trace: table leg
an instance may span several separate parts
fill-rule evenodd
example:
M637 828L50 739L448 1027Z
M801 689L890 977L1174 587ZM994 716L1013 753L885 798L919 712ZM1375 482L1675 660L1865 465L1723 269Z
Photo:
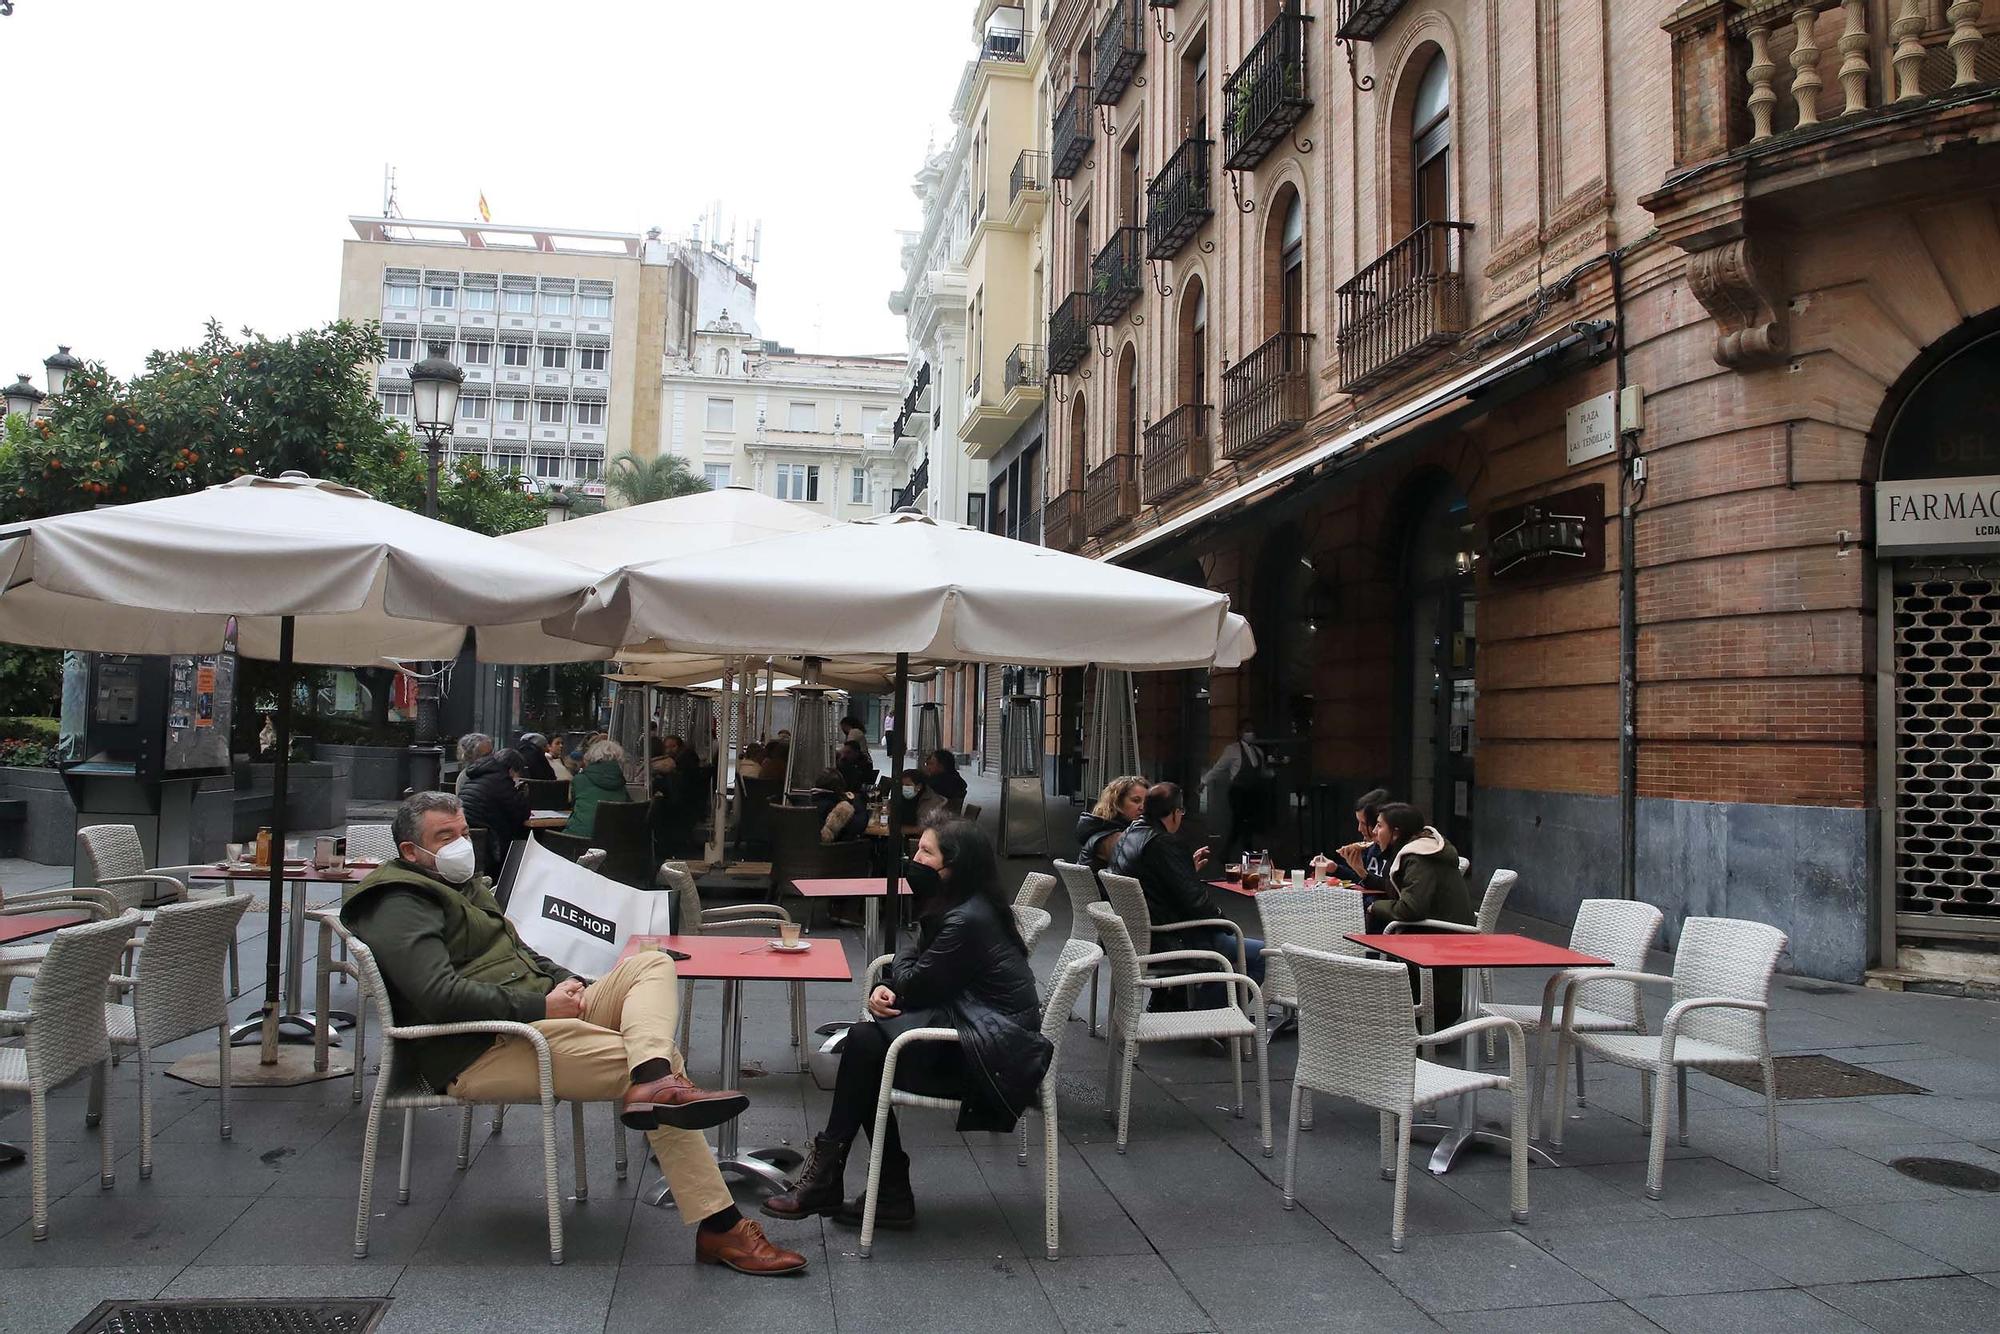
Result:
M739 1124L735 1119L718 1126L714 1152L721 1172L746 1178L775 1192L789 1188L788 1174L803 1163L802 1155L792 1149L781 1147L741 1150ZM739 980L725 979L723 984L722 1087L733 1087L740 1077L741 1067L742 1021ZM671 1187L663 1180L647 1198L647 1203L659 1208L672 1201Z
M1412 1138L1437 1139L1428 1167L1435 1176L1450 1171L1462 1152L1473 1145L1510 1152L1513 1144L1505 1124L1497 1121L1482 1121L1479 1112L1479 1089L1459 1096L1457 1114L1451 1123L1425 1123L1412 1126ZM1477 1017L1481 1001L1478 969L1465 969L1462 987L1462 1021ZM1459 1039L1460 1067L1467 1070L1477 1069L1478 1045L1476 1034ZM1561 1166L1558 1159L1531 1143L1528 1148L1530 1165L1549 1167Z
M881 899L873 894L864 898L864 950L875 950L880 936L880 919Z
M317 1015L302 1009L305 936L306 881L292 880L286 886L288 916L286 946L289 956L283 984L283 1002L276 1021L278 1042L311 1043L316 1042L319 1025ZM261 1017L233 1027L230 1036L231 1045L246 1045L260 1039L265 1020ZM352 1027L356 1017L350 1012L330 1009L327 1016L334 1025ZM327 1041L339 1046L338 1034L329 1034Z

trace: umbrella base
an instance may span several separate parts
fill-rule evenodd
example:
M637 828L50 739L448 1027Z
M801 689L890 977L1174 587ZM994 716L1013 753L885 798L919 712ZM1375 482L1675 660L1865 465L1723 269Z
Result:
M315 1017L310 1014L284 1014L276 1019L279 1043L310 1044L314 1042L317 1028ZM265 1023L264 1017L260 1016L235 1026L230 1033L231 1045L254 1045L260 1042ZM345 1017L347 1026L352 1026L353 1016L348 1013ZM338 1035L330 1035L329 1041L337 1045ZM334 1014L334 1022L339 1023L342 1015Z
M313 1054L309 1048L280 1048L275 1064L261 1065L258 1049L251 1047L231 1049L229 1072L232 1089L293 1087L315 1082L352 1077L353 1063L334 1060L323 1070L313 1070ZM167 1069L166 1075L200 1087L214 1088L219 1086L219 1059L216 1053L204 1053L183 1058Z

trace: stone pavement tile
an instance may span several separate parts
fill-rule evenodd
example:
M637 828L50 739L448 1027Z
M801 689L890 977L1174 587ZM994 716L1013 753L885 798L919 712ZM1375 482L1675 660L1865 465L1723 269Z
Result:
M1577 1305L1453 1314L1442 1318L1443 1325L1454 1334L1624 1334L1658 1334L1658 1327L1630 1307L1618 1302L1597 1302Z
M1233 1152L1211 1148L1212 1140L1195 1152L1184 1138L1178 1143L1154 1142L1119 1156L1112 1145L1083 1145L1086 1162L1158 1249L1164 1251L1219 1245L1317 1240L1326 1236L1326 1229L1305 1209L1284 1211L1277 1188Z
M276 1264L196 1265L185 1268L161 1296L170 1297L262 1298L296 1298L387 1297L403 1271L402 1264Z
M1062 1257L1152 1253L1152 1244L1074 1147L1064 1144L1059 1153L1059 1244ZM1025 1254L1036 1257L1046 1254L1042 1148L1038 1135L1032 1139L1029 1164L1019 1165L1011 1149L973 1149L972 1157Z
M1906 1202L1849 1206L1838 1209L1844 1216L1971 1274L2000 1269L2000 1195L1989 1194L1979 1197L1956 1197L1942 1202Z
M1937 1131L1973 1140L1987 1138L2000 1133L2000 1099L1989 1097L1916 1096L1912 1095L1870 1100L1872 1104L1887 1112L1916 1121Z
M2000 1328L2000 1288L1963 1276L1814 1287L1813 1296L1870 1327L1893 1334L1955 1334Z
M1902 1201L1954 1198L1954 1192L1946 1187L1931 1185L1903 1175L1877 1160L1843 1147L1826 1148L1780 1154L1781 1188L1821 1206L1834 1207Z
M695 1231L672 1204L656 1207L641 1200L634 1211L621 1263L627 1266L695 1265ZM823 1234L831 1228L820 1218L792 1221L777 1220L762 1214L757 1207L763 1192L745 1189L738 1192L737 1207L744 1217L756 1219L774 1244L803 1253L812 1265L821 1266L828 1256Z
M1107 1334L1111 1331L1144 1330L1156 1334L1190 1334L1215 1328L1209 1317L1185 1290L1164 1261L1154 1254L1107 1257L1067 1257L1060 1261L1035 1260L1031 1263L1043 1290L1068 1334Z
M512 1264L522 1266L547 1265L549 1256L546 1216L540 1197L516 1197L492 1200L453 1200L447 1203L418 1250L410 1259L411 1268L462 1265ZM624 1250L633 1210L631 1199L593 1201L587 1204L562 1203L564 1268L617 1264Z
M1809 1207L1809 1202L1783 1188L1711 1157L1667 1161L1663 1179L1663 1197L1651 1205L1661 1213L1676 1218L1789 1210ZM1648 1165L1642 1162L1596 1166L1585 1169L1589 1174L1635 1198L1644 1199Z
M802 1274L761 1277L741 1275L720 1266L670 1265L665 1266L635 1265L629 1261L621 1267L604 1328L608 1334L653 1334L664 1329L695 1331L699 1330L754 1329L811 1331L833 1328L832 1280L827 1264L817 1258Z
M1648 1136L1641 1132L1637 1123L1593 1105L1585 1108L1571 1107L1563 1122L1563 1143L1559 1157L1566 1167L1647 1160L1649 1148ZM1698 1147L1681 1147L1670 1134L1665 1148L1668 1160L1701 1156L1705 1151ZM1740 1110L1731 1112L1717 1112L1708 1119L1712 1122L1740 1114Z
M255 1201L251 1197L143 1198L124 1186L107 1192L94 1190L50 1202L48 1240L34 1243L31 1223L22 1223L0 1241L0 1269L67 1267L121 1268L137 1265L187 1265Z
M117 1170L121 1184L129 1179L141 1193L151 1196L262 1195L281 1178L287 1165L301 1153L292 1143L272 1141L264 1135L173 1141L156 1138L153 1146L154 1174L143 1182L139 1176L139 1154L136 1136L120 1136ZM358 1188L358 1174L349 1185Z
M545 1158L538 1131L533 1145L489 1143L459 1177L454 1199L501 1200L530 1196L539 1201L545 1193ZM632 1198L637 1190L639 1173L631 1163L623 1182L616 1178L610 1132L607 1126L586 1123L586 1168L591 1201ZM559 1116L556 1154L559 1183L565 1200L574 1199L576 1190L571 1132L566 1113ZM417 1154L428 1153L455 1164L455 1144L419 1141ZM635 1136L634 1149L643 1147L644 1140Z
M342 1122L356 1115L354 1106L345 1100L324 1105L293 1099L264 1100L248 1091L232 1090L231 1105L232 1140L258 1143L265 1147L285 1145L302 1150L318 1142ZM156 1132L156 1143L219 1140L219 1119L214 1102L205 1098L193 1111ZM120 1124L120 1138L136 1135L136 1117ZM426 1128L420 1115L419 1132Z
M1336 1331L1431 1331L1436 1325L1411 1301L1337 1240L1329 1238L1317 1242L1213 1248L1166 1253L1164 1261L1183 1287L1195 1297L1218 1329L1226 1331L1285 1329Z
M49 1192L52 1200L87 1187L93 1194L97 1192L101 1157L99 1144L94 1132L85 1132L80 1125L69 1128L76 1132L74 1138L50 1138L47 1142ZM0 1201L26 1201L32 1192L32 1160L23 1160L0 1168ZM0 1129L0 1140L9 1140L25 1151L30 1151L32 1143L26 1118L22 1118L16 1125ZM122 1181L125 1177L124 1168L114 1162L115 1175ZM114 1152L123 1141L123 1137L114 1138ZM134 1181L137 1170L135 1161L131 1171Z
M327 1197L265 1197L256 1201L191 1262L203 1266L246 1266L261 1263L314 1264L404 1264L415 1254L446 1205L444 1199L416 1200L406 1207L395 1202L394 1194L378 1192L373 1201L369 1230L369 1254L365 1261L352 1260L357 1201Z
M1794 1101L1780 1106L1780 1125L1815 1136L1825 1142L1851 1148L1884 1143L1911 1143L1935 1136L1935 1128L1915 1119L1894 1113L1861 1100L1843 1099L1807 1103ZM1695 1135L1700 1136L1701 1130L1697 1125Z
M157 1296L178 1272L178 1265L107 1268L53 1268L9 1273L0 1285L0 1334L46 1334L69 1329L104 1300L151 1298Z
M1689 1224L1699 1233L1798 1286L1932 1276L1951 1272L1953 1267L1828 1210L1814 1210L1692 1219Z
M1949 1140L1944 1132L1933 1130L1927 1140L1911 1143L1886 1143L1854 1147L1854 1152L1887 1165L1905 1157L1937 1157L2000 1171L2000 1140L1982 1143L1969 1140Z
M1531 1167L1529 1175L1529 1197L1532 1221L1539 1226L1573 1228L1589 1224L1654 1221L1661 1217L1659 1208L1602 1178L1601 1173L1624 1169L1612 1166L1551 1169ZM1469 1172L1456 1168L1438 1180L1503 1223L1511 1218L1511 1173L1503 1170ZM1504 1165L1506 1155L1478 1155Z
M1528 1234L1536 1244L1620 1299L1776 1288L1786 1286L1783 1279L1696 1232L1688 1222L1658 1218L1652 1222L1599 1224L1585 1227L1529 1227Z
M955 1260L931 1263L891 1259L879 1247L873 1260L839 1259L830 1264L834 1317L844 1330L878 1331L978 1329L993 1334L1016 1331L1062 1334L1063 1326L1026 1259ZM827 1329L831 1323L823 1318L811 1329Z
M1395 1182L1382 1179L1374 1162L1348 1174L1309 1182L1302 1172L1296 1188L1300 1210L1308 1211L1344 1242L1364 1252L1389 1243L1393 1213ZM1413 1149L1407 1202L1406 1233L1411 1236L1490 1232L1509 1223L1511 1206L1504 1174L1479 1173L1482 1178L1495 1177L1500 1184L1501 1207L1497 1213L1472 1197L1487 1188L1484 1183L1458 1191L1427 1171L1417 1150Z
M1633 1306L1656 1325L1672 1334L1715 1334L1719 1331L1756 1331L1760 1334L1870 1334L1869 1326L1841 1314L1801 1289L1783 1289L1752 1292L1686 1295L1633 1300Z
M566 1262L562 1267L549 1266L545 1252L539 1265L505 1263L406 1268L391 1293L392 1302L379 1334L442 1334L446 1331L535 1330L582 1334L603 1329L620 1271L614 1266Z
M1993 1100L2000 1097L2000 1068L1989 1061L1985 1062L1954 1056L1921 1046L1911 1046L1910 1051L1925 1054L1906 1056L1876 1056L1875 1051L1896 1049L1862 1049L1859 1053L1842 1055L1844 1059L1889 1076L1919 1085L1933 1094L1945 1097Z
M343 1120L313 1145L282 1161L281 1170L266 1194L287 1197L324 1196L354 1202L358 1193L366 1117L358 1115ZM412 1154L412 1200L443 1201L457 1190L463 1176L455 1167L455 1143L440 1121L426 1128L420 1116L417 1141ZM377 1149L374 1198L378 1208L396 1200L402 1120L399 1114L385 1114ZM475 1132L472 1149L475 1168L486 1142Z
M1404 1253L1393 1253L1386 1234L1375 1249L1363 1249L1363 1256L1407 1296L1432 1313L1588 1303L1609 1298L1610 1294L1514 1231L1448 1236L1409 1236Z

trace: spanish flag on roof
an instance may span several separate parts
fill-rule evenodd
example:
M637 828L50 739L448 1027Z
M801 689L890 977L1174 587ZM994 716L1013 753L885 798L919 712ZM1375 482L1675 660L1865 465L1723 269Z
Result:
M490 223L492 219L490 208L482 190L479 195L478 204L479 213L483 221Z

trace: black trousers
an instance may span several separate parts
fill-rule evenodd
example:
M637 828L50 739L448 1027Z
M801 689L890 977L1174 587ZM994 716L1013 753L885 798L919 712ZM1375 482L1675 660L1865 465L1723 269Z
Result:
M932 1012L907 1013L887 1021L863 1021L849 1030L843 1048L825 1135L841 1143L851 1143L857 1132L872 1132L882 1076L889 1044L902 1032L921 1027L950 1027ZM905 1047L899 1055L894 1087L923 1097L962 1098L966 1084L962 1050L957 1044L918 1042ZM903 1152L894 1112L888 1117L884 1148L885 1159L893 1161Z

